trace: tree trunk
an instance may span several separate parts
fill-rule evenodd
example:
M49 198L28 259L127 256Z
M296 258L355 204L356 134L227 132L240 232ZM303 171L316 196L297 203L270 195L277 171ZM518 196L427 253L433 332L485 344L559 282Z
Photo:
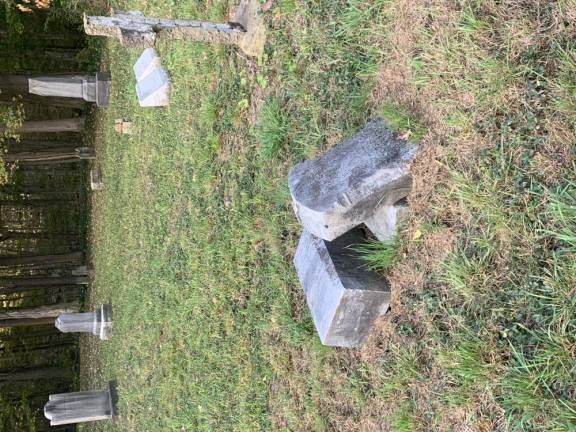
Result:
M94 159L95 155L92 149L85 147L80 147L75 149L52 149L49 151L44 151L9 153L2 156L2 157L5 162L31 163L53 163L74 162L78 162L82 160Z
M14 319L0 320L0 327L5 328L10 328L24 326L37 326L50 325L54 325L56 319L52 317L47 318L31 319Z
M41 287L52 286L88 284L90 279L86 276L64 276L60 277L29 277L21 278L17 277L13 278L0 278L0 293L3 293L3 290L9 288L25 288L30 289L30 287Z
M31 367L29 368L22 368L11 371L4 370L0 370L0 382L12 382L29 381L41 379L53 379L66 378L70 376L70 371L66 369L57 367Z
M84 124L84 117L76 117L72 118L51 120L25 121L23 122L21 127L16 131L19 133L39 133L62 132L79 132L83 130ZM4 129L0 128L0 132Z
M72 252L72 253L53 255L24 256L16 257L0 257L0 267L13 266L21 266L32 265L45 268L45 266L50 266L56 264L77 264L84 260L84 256L83 252Z
M0 308L0 320L18 320L33 319L56 318L61 314L70 313L75 313L79 312L79 303L65 303L63 304L48 305L33 307Z

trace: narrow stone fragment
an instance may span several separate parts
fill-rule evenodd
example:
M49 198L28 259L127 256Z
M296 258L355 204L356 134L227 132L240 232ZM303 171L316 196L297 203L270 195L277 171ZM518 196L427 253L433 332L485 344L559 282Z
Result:
M50 425L54 426L103 420L111 419L114 415L112 398L109 390L95 390L91 391L85 391L50 395L49 399L44 408L44 415L50 421Z
M375 320L388 310L390 299L390 291L388 282L378 274L368 270L354 247L367 241L362 228L356 228L331 242L325 241L306 231L302 233L294 260L299 279L305 292L307 303L322 343L326 345L344 347L355 347L360 345L369 333Z
M306 161L295 166L289 173L289 185L293 200L293 206L296 214L305 229L325 240L332 240L360 224L379 218L379 213L383 206L393 206L407 196L411 187L411 177L409 171L409 164L416 151L417 146L399 138L389 130L382 119L376 119L371 121L360 131L334 148L312 160ZM375 232L379 238L387 238L389 233Z
M136 87L139 103L141 107L159 107L169 105L170 101L171 84L169 76L166 70L160 67L154 70L143 79L137 82Z
M63 314L58 317L54 325L62 332L67 333L77 332L82 333L91 333L103 340L108 340L109 338L112 326L112 310L110 305L105 304L93 312Z

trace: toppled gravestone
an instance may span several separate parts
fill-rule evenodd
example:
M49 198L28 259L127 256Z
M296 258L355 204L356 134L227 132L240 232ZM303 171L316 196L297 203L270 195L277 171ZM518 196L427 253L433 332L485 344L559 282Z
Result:
M88 102L93 102L100 106L107 106L109 101L111 77L110 73L104 72L100 72L93 75L58 75L40 76L29 79L29 93L44 96L73 98L82 99Z
M160 58L157 52L154 48L146 48L143 52L134 65L133 68L136 79L138 81L142 80L156 69L162 67Z
M169 76L166 70L160 67L155 69L136 84L136 90L140 107L156 107L167 106L170 102L171 85Z
M382 119L374 119L366 124L364 128L350 138L315 159L303 162L293 167L289 174L289 185L296 215L305 229L317 237L330 241L361 224L365 223L379 240L389 239L394 233L397 220L406 214L405 198L411 189L410 163L418 146L398 137L390 130Z
M232 22L219 23L184 19L179 19L148 17L139 11L112 11L112 16L84 16L84 27L86 34L90 35L112 37L118 39L123 45L128 47L149 48L155 45L157 38L187 40L236 45L248 56L258 56L263 52L265 40L265 28L261 14L261 7L258 0L241 0Z
M92 391L87 391L49 395L49 399L44 408L44 415L50 421L50 425L54 426L87 422L111 419L114 414L113 401L109 390L96 390Z
M375 320L388 310L390 299L390 288L386 279L374 272L367 269L355 247L367 242L364 230L358 227L332 241L323 240L304 230L300 239L294 260L299 279L305 292L306 300L322 343L326 345L342 347L356 347L361 344L370 331Z
M112 310L110 305L105 304L93 312L62 314L56 319L55 325L62 333L71 333L75 332L82 333L91 333L103 340L108 340L109 338L112 326Z
M151 48L146 48L135 64L133 68L137 83L136 90L140 106L145 107L156 107L169 105L170 101L171 84L168 72L162 67L160 59L155 49Z

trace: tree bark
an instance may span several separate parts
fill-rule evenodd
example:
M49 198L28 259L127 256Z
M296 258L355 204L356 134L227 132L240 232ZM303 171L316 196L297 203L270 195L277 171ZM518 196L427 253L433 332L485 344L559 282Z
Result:
M89 280L88 276L62 276L60 277L30 277L0 278L0 290L7 288L20 288L41 287L51 286L88 284Z
M43 266L57 264L77 264L83 260L84 256L83 252L72 252L72 253L53 255L22 256L20 257L0 257L0 267L13 266L24 266L28 265Z
M0 308L0 320L18 320L33 319L56 318L61 314L70 313L77 313L79 310L79 303L65 303L63 304L48 305L33 307Z
M73 118L50 120L24 121L21 126L17 131L19 133L39 133L62 132L79 132L83 130L84 124L84 117L77 117ZM0 132L4 129L0 128Z
M22 368L11 371L5 370L0 370L0 382L12 382L29 381L41 379L52 379L65 378L70 376L70 371L66 369L57 367L47 367L38 367Z
M10 328L24 326L35 326L54 325L56 319L52 317L47 318L31 319L14 319L0 320L0 327L5 328Z
M2 157L5 162L31 163L53 163L74 162L78 162L82 160L94 159L95 157L93 150L86 147L81 147L74 149L67 148L61 149L52 149L49 151L33 151L13 153L9 153L2 156Z

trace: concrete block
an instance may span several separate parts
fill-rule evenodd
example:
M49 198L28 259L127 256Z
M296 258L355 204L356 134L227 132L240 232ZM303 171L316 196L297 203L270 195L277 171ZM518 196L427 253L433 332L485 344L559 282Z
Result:
M160 58L157 52L154 48L146 48L133 67L134 73L135 73L136 81L140 81L147 77L151 73L158 68L162 67Z
M342 347L358 347L369 333L376 319L384 314L388 310L390 299L390 289L387 280L366 268L365 264L354 249L354 245L359 245L367 241L362 228L356 228L330 242L321 239L306 231L302 233L294 260L299 279L305 292L306 300L322 343L326 345Z
M157 68L136 84L136 89L140 106L145 107L152 107L165 106L169 105L170 99L171 84L167 71L163 68Z
M315 236L330 241L361 224L374 219L379 220L383 217L379 212L384 206L393 207L407 196L411 188L411 178L408 166L416 151L417 146L398 137L390 130L382 119L374 119L355 135L315 159L303 162L293 167L289 174L289 185L293 201L294 210L303 227ZM374 232L380 238L386 238L390 233ZM386 213L394 210L385 210L384 216L389 219Z

